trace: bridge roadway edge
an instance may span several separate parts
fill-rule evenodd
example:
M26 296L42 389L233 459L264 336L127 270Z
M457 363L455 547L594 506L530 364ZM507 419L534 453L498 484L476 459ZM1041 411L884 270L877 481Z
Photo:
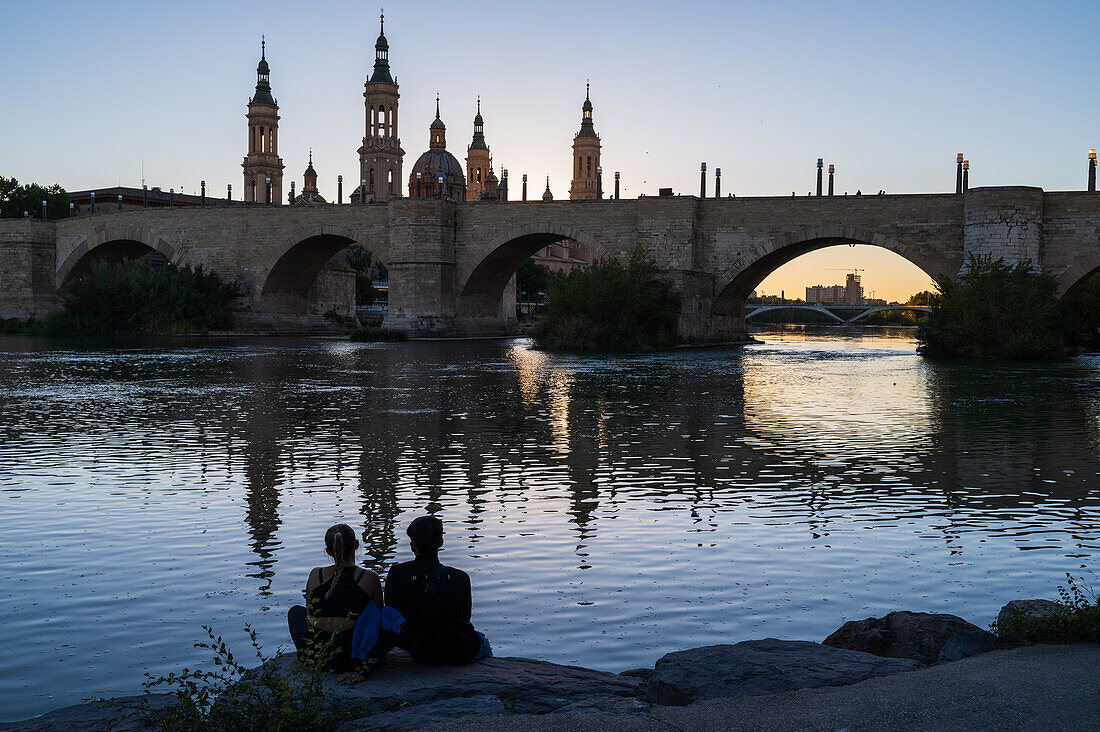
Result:
M888 247L934 276L958 274L969 254L990 254L1011 261L1029 260L1056 277L1062 295L1100 267L1100 195L1083 192L1045 192L1035 187L974 188L964 194L699 199L689 196L610 200L457 204L440 200L395 199L387 204L300 206L248 206L195 209L134 209L50 222L21 219L0 219L0 318L38 319L57 307L57 292L68 272L112 242L127 242L159 251L176 264L201 265L241 284L240 320L292 328L317 319L307 295L324 278L345 289L352 282L324 262L353 242L365 247L389 268L391 308L385 322L418 335L470 335L509 331L514 322L514 266L550 241L571 238L591 247L596 256L627 256L636 246L646 249L667 269L683 304L679 334L687 340L728 339L745 335L744 296L770 271L798 255L835 243L863 243Z

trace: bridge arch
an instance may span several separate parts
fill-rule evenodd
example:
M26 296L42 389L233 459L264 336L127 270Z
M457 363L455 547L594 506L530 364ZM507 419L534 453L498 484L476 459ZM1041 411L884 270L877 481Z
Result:
M62 261L55 272L55 286L59 289L65 285L71 277L78 276L89 271L93 262L98 260L121 261L138 258L150 252L160 252L170 263L178 264L179 255L175 248L159 236L147 231L129 227L124 230L104 230L82 240Z
M731 268L717 277L712 310L714 325L720 336L726 332L737 333L743 329L745 300L758 285L778 268L805 254L832 246L861 244L882 247L899 255L934 279L940 276L954 276L954 272L946 261L940 262L928 257L918 248L869 229L836 225L826 225L773 236L742 258L739 267Z
M353 245L362 246L385 266L388 262L388 247L371 241L359 231L339 226L323 226L293 235L284 246L277 247L276 252L265 264L259 289L258 307L265 312L292 314L305 314L308 309L309 295L322 269L341 251Z
M1063 299L1092 277L1100 275L1100 248L1099 248L1076 257L1070 265L1056 279L1058 296Z
M458 318L469 326L486 327L507 323L515 319L514 308L509 309L504 297L506 288L522 264L541 249L561 241L570 240L577 241L592 250L594 258L604 256L603 246L597 238L585 231L569 225L542 222L516 226L484 243L465 260L470 263L468 272L459 272L457 312Z

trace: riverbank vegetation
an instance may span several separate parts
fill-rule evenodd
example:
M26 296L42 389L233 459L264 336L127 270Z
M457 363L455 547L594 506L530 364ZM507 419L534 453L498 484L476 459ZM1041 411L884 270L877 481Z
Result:
M547 283L548 305L532 333L537 346L550 350L593 351L649 351L675 346L679 303L666 280L667 274L643 249L637 248L625 262L613 257L603 258L586 267L575 269L563 277L550 277Z
M1046 359L1062 357L1066 352L1066 326L1062 308L1056 296L1057 288L1054 278L1033 268L1030 262L1011 264L987 255L972 256L959 280L943 276L936 280L937 291L930 300L932 311L919 327L917 335L921 354L953 356L981 359Z
M158 266L139 259L121 262L98 262L83 276L74 278L60 293L62 309L47 316L45 327L47 335L91 337L138 334L181 334L227 329L231 326L231 305L238 292L236 285L223 282L218 274L191 267Z
M1008 614L993 622L990 627L993 633L1006 640L1037 643L1100 643L1100 596L1067 573L1066 586L1057 588L1058 599L1050 603L1042 612Z

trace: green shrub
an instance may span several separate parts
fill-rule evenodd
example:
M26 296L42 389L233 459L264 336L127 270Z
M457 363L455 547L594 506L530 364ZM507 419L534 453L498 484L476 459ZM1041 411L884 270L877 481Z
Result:
M243 666L220 636L216 636L211 628L203 626L210 640L194 644L212 652L215 671L185 670L159 677L148 676L142 701L130 716L136 716L153 728L173 732L260 730L321 732L335 729L342 722L361 715L361 710L353 708L337 708L328 701L325 688L326 674L324 669L334 650L331 643L319 646L310 653L299 653L292 664L278 663L281 654L265 658L253 629L245 625L259 667L250 669ZM151 694L170 692L175 699L167 705L153 704Z
M613 257L598 260L588 267L572 270L567 276L550 278L548 282L549 303L532 333L538 347L555 350L600 351L645 351L675 346L679 304L666 279L666 274L648 254L638 247L625 263Z
M408 337L406 331L370 326L354 330L349 336L351 341L356 342L396 342L407 341Z
M1060 643L1100 642L1100 599L1097 594L1067 573L1067 585L1058 589L1058 599L1052 612L1035 617L1021 614L1010 615L1002 621L997 619L990 626L991 631L1000 637L1016 641L1031 642Z
M107 336L119 334L203 332L231 327L231 303L238 293L236 285L224 283L216 273L205 272L200 268L151 265L140 259L118 263L96 262L87 275L73 279L61 292L62 309L48 316L45 323L47 333L56 336Z
M922 354L957 356L982 359L1045 359L1061 357L1066 354L1065 331L1061 308L1056 297L1057 285L1052 276L1036 271L1029 261L1013 265L986 255L970 255L966 268L958 281L947 277L936 278L937 291L931 299L931 313L921 324L917 334Z

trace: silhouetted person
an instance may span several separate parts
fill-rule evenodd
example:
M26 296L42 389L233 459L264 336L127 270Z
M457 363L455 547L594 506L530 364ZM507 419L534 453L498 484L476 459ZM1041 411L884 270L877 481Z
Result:
M353 658L353 636L357 620L372 603L378 612L382 608L383 594L378 575L371 571L357 566L355 562L355 551L360 547L353 530L346 524L336 524L325 533L325 551L334 560L331 566L311 569L304 592L307 605L292 607L288 613L289 630L296 649L301 653L316 648L331 656L325 664L327 670L339 672L359 669L364 658ZM370 673L365 666L362 674ZM381 648L379 653L384 654L387 649Z
M436 517L424 516L416 519L409 525L407 532L415 559L392 567L388 573L385 585L385 603L405 617L405 624L397 641L398 646L408 651L417 662L434 664L465 664L491 655L491 649L484 635L476 631L471 623L471 593L469 576L463 571L439 563L438 552L443 543L443 523Z

